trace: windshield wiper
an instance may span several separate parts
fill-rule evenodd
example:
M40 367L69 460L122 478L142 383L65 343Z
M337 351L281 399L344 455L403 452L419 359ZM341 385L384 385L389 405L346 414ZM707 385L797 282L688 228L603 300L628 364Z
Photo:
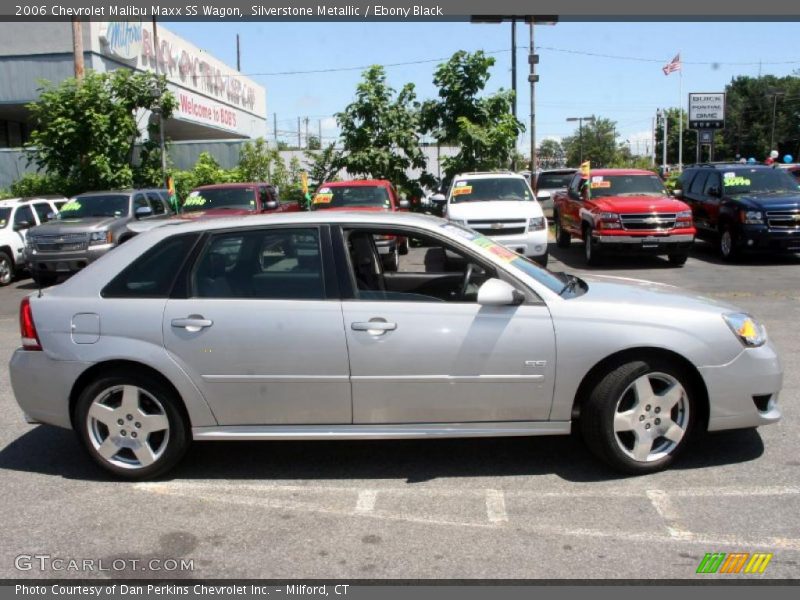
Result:
M573 275L565 273L565 277L568 278L567 282L564 286L559 293L559 295L563 295L566 291L574 291L576 286L580 283L580 279Z

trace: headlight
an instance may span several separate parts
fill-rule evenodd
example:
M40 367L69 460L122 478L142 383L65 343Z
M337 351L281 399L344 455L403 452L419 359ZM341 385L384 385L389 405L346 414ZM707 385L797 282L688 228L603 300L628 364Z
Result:
M450 219L448 219L451 223L462 226L467 227L467 220L463 219L448 218Z
M740 219L742 223L749 224L763 224L763 213L759 211L740 211Z
M723 318L734 333L745 346L752 347L762 346L766 341L767 336L765 327L757 322L749 315L744 313L723 314Z
M537 231L542 230L546 228L546 221L544 217L538 217L529 219L529 231Z
M622 229L619 216L617 213L609 212L600 212L597 216L597 221L598 228L605 229Z
M109 229L109 231L98 231L90 233L90 245L96 245L101 244L112 243L112 233Z

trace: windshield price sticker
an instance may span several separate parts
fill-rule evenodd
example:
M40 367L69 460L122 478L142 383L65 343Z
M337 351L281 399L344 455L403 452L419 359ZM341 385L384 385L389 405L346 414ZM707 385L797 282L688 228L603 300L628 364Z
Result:
M467 195L472 193L472 186L465 185L461 186L456 186L453 191L453 196Z
M333 193L320 193L315 195L313 199L313 204L327 204L331 202L333 198Z
M592 181L591 185L591 189L606 188L610 188L611 186L611 182L609 181Z
M184 206L203 206L207 201L205 198L196 193L193 193L188 197L184 203Z
M751 180L741 176L737 176L729 177L726 176L724 179L724 185L728 187L734 187L751 186Z
M66 212L79 210L81 208L81 204L77 201L73 200L73 201L68 202L61 207L61 212Z

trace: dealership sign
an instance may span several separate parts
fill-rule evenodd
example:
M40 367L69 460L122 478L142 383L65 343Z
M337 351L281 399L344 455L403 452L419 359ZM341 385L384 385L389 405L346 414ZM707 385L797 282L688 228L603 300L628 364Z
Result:
M701 130L714 129L720 129L724 128L725 120L725 93L691 93L689 96L689 128Z
M141 22L123 22L108 22L105 30L101 37L101 41L105 46L108 53L118 58L128 61L136 61L140 54L142 46L143 32Z

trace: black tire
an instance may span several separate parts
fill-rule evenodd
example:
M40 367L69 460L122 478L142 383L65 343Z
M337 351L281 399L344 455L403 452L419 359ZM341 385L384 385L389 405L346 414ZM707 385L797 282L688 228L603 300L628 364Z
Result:
M54 285L57 281L58 275L50 273L44 273L40 272L32 271L31 276L34 282L41 287L45 287Z
M580 428L586 444L595 455L617 470L632 474L645 474L665 469L670 465L691 439L698 416L698 392L693 384L693 379L685 369L671 361L656 358L626 363L609 370L594 388L582 406L580 414ZM628 409L632 393L635 399L635 392L630 389L633 383L644 376L653 377L652 381L659 382L658 377L670 377L682 385L681 401L686 408L682 414L676 405L670 414L670 421L683 418L683 435L676 443L648 432L667 425L665 420L659 421L659 415L663 417L668 413L656 411L655 401L645 402L645 407L650 407L640 415L634 414L630 420L636 423L635 427L643 429L641 433L653 436L651 452L645 461L637 460L626 452L634 452L640 438L634 431L620 431L619 437L615 429L615 418L619 409ZM663 444L663 455L652 450L661 448L658 444ZM625 447L629 440L632 448Z
M592 228L588 225L583 228L583 238L584 256L586 264L590 266L595 266L600 264L601 260L601 252L599 246L592 241Z
M5 287L12 283L14 280L16 272L16 267L13 259L5 250L0 250L0 287Z
M735 230L729 223L724 223L720 229L718 249L723 260L730 262L733 262L739 259L741 255Z
M563 229L558 213L554 213L556 243L557 247L562 248L569 248L571 241L571 235Z
M542 267L545 268L547 267L549 257L549 253L546 252L544 255L539 256L531 257L531 259Z
M402 255L407 255L409 252L409 239L405 238L402 244L399 248L399 254Z
M668 255L668 259L671 265L680 267L686 263L688 259L688 253L674 253Z
M92 459L105 469L122 479L133 480L151 479L163 474L174 467L183 457L189 446L191 439L189 421L179 397L168 387L158 379L146 373L112 371L101 376L88 385L81 393L75 405L73 425L82 444ZM89 411L95 400L122 386L134 386L155 398L163 411L158 416L165 416L169 425L166 436L161 434L162 451L152 464L145 466L138 465L120 466L111 461L120 462L126 460L132 463L138 461L132 450L122 449L108 459L104 458L95 447L93 440L95 434L89 419ZM137 418L145 417L147 413L142 412L133 415L132 420L122 417L123 427L130 429L130 433L122 434L129 438L134 436ZM151 402L149 398L137 391L137 397L143 399L142 403ZM112 438L112 432L106 426L107 438ZM106 396L111 398L122 392L112 392ZM116 439L122 439L117 434Z

